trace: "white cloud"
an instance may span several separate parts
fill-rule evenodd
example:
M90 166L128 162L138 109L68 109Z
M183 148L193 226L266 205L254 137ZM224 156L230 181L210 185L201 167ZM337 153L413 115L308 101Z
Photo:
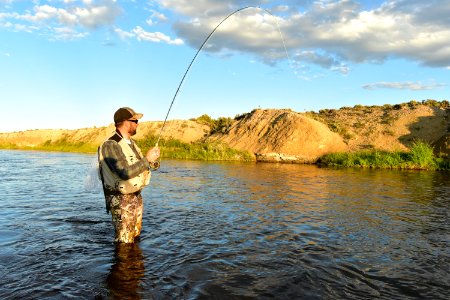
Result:
M402 58L418 62L423 65L446 68L450 62L450 1L389 0L375 9L363 10L355 0L336 0L334 1L276 1L267 1L267 6L273 5L272 11L283 15L274 17L258 9L249 9L240 12L227 20L215 33L205 50L213 52L230 51L251 53L263 60L271 63L275 60L284 59L282 43L278 34L276 18L290 52L308 52L315 53L315 59L310 58L304 62L316 64L324 68L335 69L352 63L375 62L379 63L391 58ZM193 47L198 47L202 41L222 19L235 9L240 8L241 1L227 1L201 0L192 2L187 0L159 0L161 7L171 11L179 17L173 27L180 38ZM324 52L328 58L328 63L324 56Z
M234 1L225 1L203 0L197 0L193 1L189 0L161 0L158 1L163 8L171 10L179 14L190 17L202 14L206 16L211 16L215 15L222 16L226 15L230 10L230 4Z
M120 39L125 40L131 38L132 38L136 35L133 33L131 33L123 30L119 28L115 28L114 31L119 37Z
M137 26L130 32L125 31L119 28L115 28L114 31L123 41L128 39L135 38L139 41L155 42L156 43L163 42L168 44L177 45L182 45L184 42L180 39L172 39L168 36L160 32L149 32L145 31L142 27Z
M150 18L149 17L146 21L146 24L150 26L153 26L154 24L153 20Z
M74 40L81 39L85 37L90 34L87 32L79 32L71 28L67 27L59 27L55 28L54 29L55 35L54 35L56 39L65 40Z
M167 15L166 17L164 14L157 11L153 11L152 15L150 16L153 18L155 18L159 20L159 21L163 21L164 22L168 21Z
M349 67L343 63L338 59L334 57L330 54L323 54L316 51L304 51L297 53L294 57L294 59L299 62L304 62L318 65L324 68L339 72L346 75L349 71Z
M71 36L71 38L75 35L81 37L86 35L86 33L81 33L82 29L95 29L102 26L108 26L114 24L116 19L122 12L115 0L90 1L85 0L82 5L74 1L63 1L65 8L53 6L47 4L34 6L33 10L26 10L22 13L12 12L14 13L0 13L0 20L8 20L8 22L0 22L0 26L4 27L12 22L14 29L28 31L33 27L37 29L41 28L49 31L53 31L57 38L61 36L62 31L68 32L71 31L74 33L69 35L63 34L63 36ZM62 27L68 27L63 29Z
M85 7L76 7L73 13L78 19L80 24L90 29L96 28L100 26L114 24L116 18L120 15L122 11L117 5L115 1L107 1L102 5L94 5L90 4Z
M138 40L141 41L160 42L164 42L168 44L178 45L182 45L183 41L180 39L175 39L173 40L168 36L160 32L149 32L145 31L142 27L138 26L136 26L132 31Z
M435 83L429 84L423 84L420 82L375 82L377 83L372 83L366 84L362 86L364 89L372 90L377 89L381 89L385 88L390 89L400 89L404 90L404 89L416 91L423 90L432 90L438 88L444 87L447 85L443 84L439 84Z
M152 14L150 16L146 21L146 24L150 26L152 26L160 22L167 22L168 20L168 18L163 13L156 11L152 10ZM153 20L157 19L156 20L156 21Z

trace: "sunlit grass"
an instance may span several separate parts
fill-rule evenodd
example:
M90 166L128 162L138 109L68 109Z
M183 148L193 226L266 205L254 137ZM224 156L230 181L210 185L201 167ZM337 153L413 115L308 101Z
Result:
M0 144L0 149L17 150L35 150L40 151L61 152L65 152L88 153L93 153L97 151L98 146L82 142L75 143L71 143L63 140L58 140L54 142L48 141L42 144L33 146L20 146L11 143L7 144Z
M444 159L435 157L433 153L433 148L428 144L417 140L412 146L410 152L402 151L395 151L391 152L387 151L363 151L352 153L333 153L325 155L319 159L319 164L325 166L353 167L372 168L414 169L435 170L450 170L450 163Z
M253 161L254 158L249 152L233 149L222 143L218 142L202 142L186 143L176 139L162 139L159 143L161 150L161 157L165 158L191 160L222 161ZM147 138L137 141L137 143L144 153L145 151L155 146L157 139L155 136L148 136Z

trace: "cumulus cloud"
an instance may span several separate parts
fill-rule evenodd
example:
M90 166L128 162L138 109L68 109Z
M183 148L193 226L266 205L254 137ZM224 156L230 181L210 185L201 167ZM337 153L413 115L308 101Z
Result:
M316 51L301 51L294 56L294 59L298 62L304 62L313 64L318 65L324 68L339 72L346 75L349 71L349 67L331 54L323 54Z
M377 82L375 83L371 83L363 85L364 90L365 89L371 90L378 89L397 89L406 90L404 89L416 91L425 90L430 90L446 86L443 84L431 83L433 84L423 84L420 82Z
M303 58L306 63L313 63L325 68L348 70L347 65L353 63L373 62L380 63L388 59L399 58L415 61L423 65L434 67L449 67L450 60L450 2L434 0L425 1L419 0L391 0L373 9L364 10L357 1L348 0L318 1L265 1L264 6L279 16L275 17L260 9L250 9L240 12L223 24L211 40L209 46L204 50L218 52L227 50L251 53L265 61L271 62L275 59L286 58L281 54L274 56L274 52L284 52L277 29L278 23L290 52L298 52L297 59ZM227 14L240 7L242 1L227 1L201 0L193 2L186 0L159 0L160 6L182 16L173 26L176 32L185 42L193 47L198 47L203 39Z
M82 3L67 0L63 1L64 7L58 7L47 4L34 6L32 10L27 10L22 13L15 12L11 13L0 13L0 26L5 27L9 24L13 24L14 30L32 31L36 31L44 29L53 32L55 38L76 39L87 35L86 30L91 30L102 26L106 26L114 24L117 18L122 12L116 1L112 0L93 1L87 0L82 1Z
M147 31L140 26L136 26L130 31L125 30L116 25L118 17L123 13L123 9L116 0L84 0L80 1L70 0L63 0L63 4L48 0L47 4L35 5L31 10L25 10L21 13L15 12L0 12L0 27L6 28L17 31L36 32L47 35L51 40L58 39L72 40L81 39L89 35L91 31L104 26L111 27L112 31L116 33L119 38L123 40L134 38L139 41L157 42L161 42L174 45L183 45L183 40L179 38L173 38L162 32L151 32ZM154 10L150 10L151 14L144 22L148 25L152 26L159 22L167 22L168 18L164 13ZM107 45L115 45L110 40Z

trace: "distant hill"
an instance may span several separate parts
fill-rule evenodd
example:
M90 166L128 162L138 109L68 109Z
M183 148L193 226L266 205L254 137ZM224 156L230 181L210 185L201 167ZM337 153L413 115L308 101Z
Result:
M449 119L450 111L448 102L430 100L426 102L413 101L397 105L344 107L340 109L327 109L316 112L299 113L288 109L257 109L233 118L221 118L227 121L221 123L220 128L215 127L198 119L168 121L163 133L163 139L173 138L186 143L212 141L219 141L235 149L247 151L253 154L256 160L300 163L305 162L314 162L322 155L334 152L357 151L368 149L389 150L408 150L415 140L425 141L433 145L440 156L448 157L450 153ZM93 152L101 142L111 135L115 127L111 124L105 127L70 130L32 130L10 133L0 133L0 148L32 149L44 144L63 142L67 144L80 145ZM135 139L145 139L148 135L158 136L162 122L141 122Z

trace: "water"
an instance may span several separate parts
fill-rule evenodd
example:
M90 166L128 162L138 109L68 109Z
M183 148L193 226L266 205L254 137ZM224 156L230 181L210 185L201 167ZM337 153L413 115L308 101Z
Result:
M183 161L163 161L160 171L154 172L151 185L143 193L145 204L142 237L134 246L115 247L110 216L105 213L102 193L85 191L85 181L95 156L75 154L15 151L0 151L0 189L4 197L0 202L0 299L365 299L450 299L450 277L449 223L450 207L450 173L440 172L343 169L322 169L315 166L241 163L214 163Z

